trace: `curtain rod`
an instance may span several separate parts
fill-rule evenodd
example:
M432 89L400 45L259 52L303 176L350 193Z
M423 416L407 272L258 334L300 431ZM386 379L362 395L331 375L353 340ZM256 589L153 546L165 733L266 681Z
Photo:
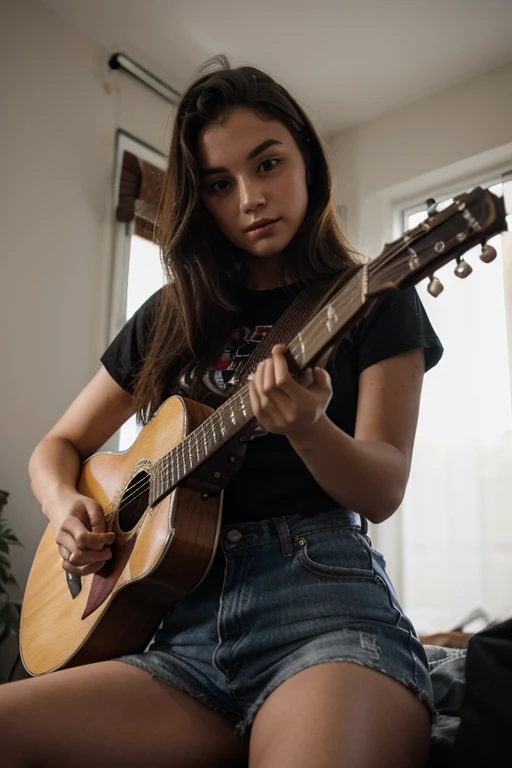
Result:
M164 98L175 105L177 105L181 97L180 93L152 74L132 60L121 51L112 55L108 62L111 69L123 69Z

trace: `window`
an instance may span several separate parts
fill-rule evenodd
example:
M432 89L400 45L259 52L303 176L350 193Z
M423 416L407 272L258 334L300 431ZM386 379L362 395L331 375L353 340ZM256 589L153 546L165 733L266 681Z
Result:
M446 289L434 300L426 290L428 281L423 281L417 288L430 318L445 348L444 359L425 378L411 476L402 509L403 577L401 596L406 610L420 633L437 632L454 626L474 609L483 607L492 618L512 614L512 517L512 429L511 384L507 330L507 310L512 302L512 296L506 295L502 254L502 236L498 235L489 241L497 250L498 258L489 265L478 260L479 248L472 249L464 257L474 268L473 274L462 281L453 274L454 263L447 264L438 274ZM425 206L404 210L404 228L410 229L427 216ZM487 185L492 192L502 196L505 185L501 182ZM437 208L447 207L452 200L446 199Z
M114 338L126 322L146 299L163 285L164 277L158 246L149 240L136 234L133 220L127 223L116 222L115 247L110 322L110 341ZM120 131L118 137L116 157L116 200L119 188L124 152L130 152L142 160L164 170L166 165L164 156ZM134 416L123 425L117 435L117 444L114 448L122 451L130 447L140 430Z
M125 323L144 302L150 296L164 284L164 276L160 258L159 248L153 243L132 233L130 241L128 277L125 288L126 294L126 310L124 319ZM136 417L132 416L121 428L119 434L119 450L123 451L131 446L142 428L136 423Z

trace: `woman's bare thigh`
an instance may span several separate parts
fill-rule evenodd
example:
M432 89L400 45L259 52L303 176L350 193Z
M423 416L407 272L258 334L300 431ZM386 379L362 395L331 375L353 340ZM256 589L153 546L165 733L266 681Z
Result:
M174 687L155 679L147 672L122 662L110 661L57 672L43 677L13 683L0 687L0 719L2 734L2 763L5 768L36 766L43 768L111 768L116 765L125 768L208 768L246 765L249 746L235 734L235 725L227 717Z

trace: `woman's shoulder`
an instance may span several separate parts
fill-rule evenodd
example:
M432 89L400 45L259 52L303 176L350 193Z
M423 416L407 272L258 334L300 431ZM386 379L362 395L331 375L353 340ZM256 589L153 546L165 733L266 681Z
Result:
M378 298L369 312L358 324L355 336L359 351L359 366L360 370L382 359L419 347L425 349L426 371L438 363L443 353L443 347L436 333L415 287L411 287L388 291Z
M141 317L145 317L156 314L162 300L166 300L169 294L169 285L164 284L144 301L139 307L134 314L134 316Z

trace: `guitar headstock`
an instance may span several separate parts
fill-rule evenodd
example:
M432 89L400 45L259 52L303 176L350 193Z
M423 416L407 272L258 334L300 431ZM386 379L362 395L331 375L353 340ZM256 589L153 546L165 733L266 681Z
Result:
M490 262L496 257L496 251L485 242L494 235L507 229L504 200L479 186L469 192L457 196L451 205L438 213L433 206L429 208L428 218L385 247L383 251L369 266L371 277L371 293L376 293L389 287L405 287L417 283L426 276L430 276L429 292L436 297L444 288L434 275L435 271L453 259L458 262L454 272L461 278L467 277L473 270L462 258L464 253L477 245L482 245L481 261Z

